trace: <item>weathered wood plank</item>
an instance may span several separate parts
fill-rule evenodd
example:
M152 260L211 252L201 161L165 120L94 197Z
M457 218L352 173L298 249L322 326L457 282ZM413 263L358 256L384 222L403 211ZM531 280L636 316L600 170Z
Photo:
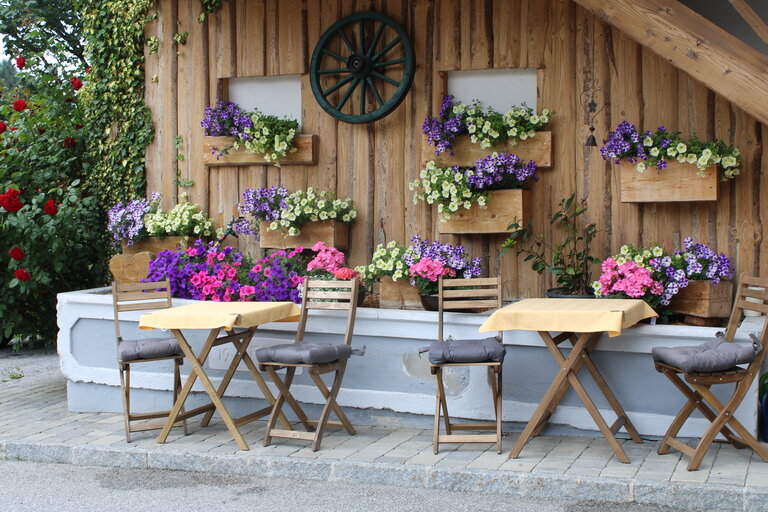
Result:
M236 0L237 50L236 54L237 62L237 76L241 77L262 76L266 74L266 28L267 24L266 17L266 0Z
M499 153L503 152L515 154L525 161L531 160L535 161L538 168L548 168L553 166L553 158L552 131L539 131L534 137L524 140L512 140L502 145L483 148L478 144L473 144L468 135L458 136L452 149L453 155L446 153L439 155L441 162L447 166L474 167L477 161L495 152ZM433 146L428 144L427 136L421 138L423 144L422 153L424 157L423 166L427 162L436 158Z

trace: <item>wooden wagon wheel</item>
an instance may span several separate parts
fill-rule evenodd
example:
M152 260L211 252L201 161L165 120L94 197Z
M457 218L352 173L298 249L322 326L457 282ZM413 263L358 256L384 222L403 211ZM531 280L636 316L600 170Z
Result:
M310 65L310 82L314 96L324 110L338 120L349 123L368 123L384 117L396 108L404 98L413 80L415 68L415 55L409 38L402 26L387 16L380 13L370 11L352 14L338 21L322 34L314 50Z

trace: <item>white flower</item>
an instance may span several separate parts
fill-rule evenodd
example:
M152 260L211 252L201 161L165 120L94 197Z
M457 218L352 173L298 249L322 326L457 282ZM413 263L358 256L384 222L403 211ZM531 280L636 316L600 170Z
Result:
M659 155L660 151L658 147L653 147L650 151L651 156L655 157Z
M629 251L629 247L626 245L622 245L619 252L620 252L621 255L627 255Z
M645 139L643 141L643 145L647 147L649 147L653 145L653 141L651 137L645 137Z
M693 153L689 153L686 157L686 162L692 164L696 162L697 160L697 156L694 154Z
M685 153L687 150L687 145L681 142L677 144L676 148L675 148L678 153Z
M636 166L636 170L641 173L645 171L646 169L646 164L642 162L638 162Z
M654 257L661 257L663 254L663 249L659 246L654 246L652 249L652 253Z

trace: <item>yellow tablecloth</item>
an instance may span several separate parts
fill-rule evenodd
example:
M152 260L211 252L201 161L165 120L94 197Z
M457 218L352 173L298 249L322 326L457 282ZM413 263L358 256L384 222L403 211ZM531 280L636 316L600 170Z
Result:
M521 330L559 332L606 332L612 337L618 336L622 329L629 327L646 318L659 316L645 301L637 299L526 299L497 310L480 326L480 332L512 330Z
M247 328L277 321L297 321L300 310L298 306L291 302L211 302L207 301L198 303L154 311L141 315L139 322L139 329L149 330L157 328L162 329L212 329L222 327L229 331L233 327Z

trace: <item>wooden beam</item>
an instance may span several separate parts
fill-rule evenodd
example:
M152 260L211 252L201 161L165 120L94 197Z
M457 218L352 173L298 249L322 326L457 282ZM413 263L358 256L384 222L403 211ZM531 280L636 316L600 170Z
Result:
M601 0L573 0L604 21L616 27L630 37L658 54L672 64L698 80L734 104L763 122L768 124L768 90L764 87L768 80L768 57L738 39L676 0L615 0L608 2Z
M729 2L734 8L750 26L761 39L764 43L768 44L768 25L752 8L745 0L729 0Z

